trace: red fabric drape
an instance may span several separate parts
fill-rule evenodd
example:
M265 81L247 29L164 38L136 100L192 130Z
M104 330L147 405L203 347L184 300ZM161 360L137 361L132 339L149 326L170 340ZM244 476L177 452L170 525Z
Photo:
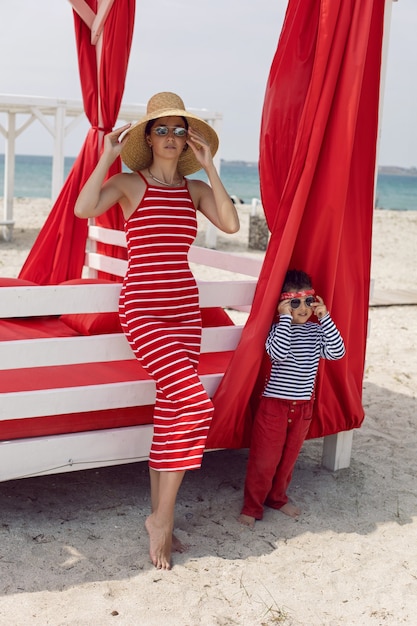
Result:
M268 365L264 349L264 342L274 316L283 279L288 267L302 269L311 275L317 292L323 297L345 340L347 354L340 362L321 362L317 381L315 410L309 437L319 437L360 426L364 415L361 401L368 314L373 204L384 5L384 0L290 0L276 54L272 64L265 97L260 138L260 177L262 201L271 233L251 312L233 359L214 398L215 414L207 446L241 447L249 444L251 423Z
M122 99L133 32L135 5L135 0L115 0L104 25L101 53L97 60L96 47L91 44L91 30L74 11L75 31L81 84L84 108L91 125L85 141L61 191L22 268L19 277L34 281L39 284L57 284L66 280L80 277L84 260L88 221L79 219L74 216L74 205L79 192L97 163L104 133L112 129L116 121ZM106 214L95 221L101 225L119 229L124 228L119 207L114 207ZM86 0L92 11L97 12L97 0ZM120 159L111 168L110 175L120 171ZM124 256L124 252L116 246L112 252L113 256Z

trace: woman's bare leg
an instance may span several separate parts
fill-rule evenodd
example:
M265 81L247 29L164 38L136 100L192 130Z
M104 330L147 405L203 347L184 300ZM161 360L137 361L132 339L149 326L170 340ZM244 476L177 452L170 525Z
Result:
M185 473L185 471L164 471L158 472L154 470L150 469L151 495L152 514L146 520L145 524L150 540L150 556L153 563L158 569L170 569L171 565L171 554L173 547L178 550L177 546L173 545L173 531L175 506L177 494ZM174 544L178 543L182 548L182 544L174 537Z
M150 470L151 492L151 509L153 513L158 508L159 496L159 479L161 472ZM173 532L172 537L172 551L182 553L189 548L179 540Z

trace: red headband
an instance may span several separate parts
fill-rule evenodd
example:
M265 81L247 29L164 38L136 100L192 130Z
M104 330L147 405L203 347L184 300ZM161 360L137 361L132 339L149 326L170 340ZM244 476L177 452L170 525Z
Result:
M312 289L308 289L310 290L304 290L297 292L283 292L280 297L280 301L303 297L306 296L314 295L316 290Z

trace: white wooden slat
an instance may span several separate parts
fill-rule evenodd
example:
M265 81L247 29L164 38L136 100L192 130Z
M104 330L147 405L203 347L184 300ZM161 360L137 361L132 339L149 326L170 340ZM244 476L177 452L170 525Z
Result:
M212 250L195 246L191 246L189 254L189 261L197 264L254 277L258 277L262 263L261 260L252 257L236 256L226 253ZM127 261L110 257L93 251L86 253L85 260L85 265L92 269L109 273L119 277L124 277L127 269ZM218 256L212 257L213 253Z
M116 283L112 285L102 285L98 284L90 285L65 285L28 287L24 286L14 287L2 287L0 293L0 318L41 316L50 315L59 315L63 313L80 313L117 311L121 285Z
M153 429L152 425L137 426L77 433L73 433L5 441L0 442L0 481L5 481L42 475L46 475L129 463L148 460ZM345 444L344 437L345 433L340 433L324 438L324 447L330 438L332 445L340 440ZM349 457L343 467L349 467L351 447L346 446ZM327 468L334 471L341 468L336 466Z
M107 244L114 245L121 247L126 248L126 239L125 232L118 230L106 228L94 225L89 225L88 230L88 239L93 241Z
M121 360L133 360L135 357L123 333L99 335L92 336L43 338L27 340L17 340L0 342L0 371L13 369L76 364L82 363L109 362ZM227 326L223 327L204 328L202 332L202 342L201 349L202 353L227 351L236 349L242 330L242 326Z
M81 387L74 387L5 393L0 394L0 420L6 420L47 416L117 408L147 405L152 405L155 401L155 389L153 381L148 380L98 385L89 385Z
M220 306L223 307L233 307L237 305L249 305L252 303L256 287L256 279L242 281L198 281L198 285L200 294L200 307L207 307Z
M189 254L189 261L198 264L209 266L215 268L255 277L258 277L262 265L263 259L235 254L192 245L190 249Z
M236 273L240 273L249 276L258 277L263 262L263 258L257 258L253 256L247 256L235 254L194 245L192 245L189 252L189 258L190 262ZM126 247L126 240L124 231L113 230L91 225L89 228L89 237L92 241L115 245L122 247ZM125 274L116 274L120 276Z
M127 261L120 259L110 257L94 252L86 252L85 259L85 266L91 269L108 273L120 277L124 277L127 269Z
M66 365L95 362L109 362L119 360L129 360L135 358L133 353L123 333L91 336L45 338L22 340L17 340L0 342L0 370L6 370L37 367Z
M6 441L0 442L0 481L9 480L74 471L148 460L153 430L152 424L137 426L77 433L72 433Z
M0 394L0 420L8 420L74 413L128 407L151 405L155 403L155 388L152 380L86 386L8 393ZM210 398L215 392L223 375L223 373L202 375L201 380Z
M221 352L234 350L238 344L243 330L243 326L239 326L214 327L203 328L202 332L201 353Z
M0 318L41 316L68 313L108 312L117 310L121 283L102 285L98 284L43 286L28 287L24 286L16 287L2 287L0 294ZM217 306L228 307L251 304L256 286L256 279L242 281L198 281L200 296L200 307L212 307Z

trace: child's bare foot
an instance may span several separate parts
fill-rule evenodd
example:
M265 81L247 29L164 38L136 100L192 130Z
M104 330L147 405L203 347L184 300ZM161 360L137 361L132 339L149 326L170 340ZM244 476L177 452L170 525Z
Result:
M294 518L298 517L301 513L301 509L300 509L296 506L290 502L288 502L282 506L279 510L283 513L289 516Z
M241 514L238 519L239 522L244 525L250 528L250 529L254 529L255 525L255 518L251 516L245 514Z
M145 526L149 536L150 544L149 550L151 561L157 569L171 569L172 534L172 527L162 526L158 525L155 520L153 513L145 520Z

